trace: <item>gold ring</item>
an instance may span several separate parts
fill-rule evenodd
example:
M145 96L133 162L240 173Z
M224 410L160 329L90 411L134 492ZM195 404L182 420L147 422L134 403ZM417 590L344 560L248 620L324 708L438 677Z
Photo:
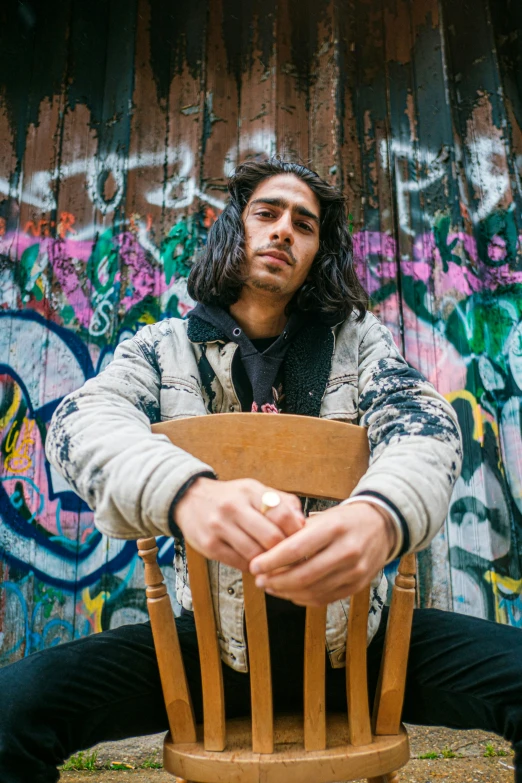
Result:
M274 491L270 490L265 492L264 492L261 498L261 505L260 512L263 514L265 514L270 510L277 507L281 502L281 498L279 494Z

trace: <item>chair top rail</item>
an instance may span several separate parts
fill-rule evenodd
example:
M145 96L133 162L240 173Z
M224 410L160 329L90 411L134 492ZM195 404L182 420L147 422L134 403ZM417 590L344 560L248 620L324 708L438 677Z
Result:
M268 486L308 497L341 500L348 497L368 467L369 449L366 429L352 424L289 414L279 415L244 413L231 413L185 418L153 425L152 432L166 435L174 444L210 465L221 479L255 478Z

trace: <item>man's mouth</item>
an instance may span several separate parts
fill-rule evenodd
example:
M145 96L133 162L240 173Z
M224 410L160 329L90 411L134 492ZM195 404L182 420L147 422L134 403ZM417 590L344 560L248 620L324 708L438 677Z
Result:
M283 262L288 265L292 266L294 263L286 253L282 251L272 250L258 254L265 258Z

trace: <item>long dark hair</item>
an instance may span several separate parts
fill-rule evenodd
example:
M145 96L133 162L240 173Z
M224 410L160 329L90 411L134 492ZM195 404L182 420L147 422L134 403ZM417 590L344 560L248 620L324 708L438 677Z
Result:
M320 202L320 217L319 249L306 280L290 302L288 309L319 313L346 319L354 309L358 312L357 319L362 321L368 305L368 297L356 275L353 260L353 243L346 218L345 197L313 171L300 164L274 157L264 161L246 161L236 168L228 183L230 198L225 208L210 230L206 244L196 258L188 279L188 293L196 301L226 308L238 300L244 283L245 238L242 214L253 192L263 180L280 174L293 174L307 184Z

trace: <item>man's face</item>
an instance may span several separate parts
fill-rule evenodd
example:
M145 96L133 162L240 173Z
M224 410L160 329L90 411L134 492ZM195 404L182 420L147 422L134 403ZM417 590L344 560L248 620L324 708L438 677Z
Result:
M305 281L319 248L319 228L320 208L318 199L308 186L299 178L291 174L281 174L265 180L256 188L242 214L245 232L246 286L278 295L288 301Z

